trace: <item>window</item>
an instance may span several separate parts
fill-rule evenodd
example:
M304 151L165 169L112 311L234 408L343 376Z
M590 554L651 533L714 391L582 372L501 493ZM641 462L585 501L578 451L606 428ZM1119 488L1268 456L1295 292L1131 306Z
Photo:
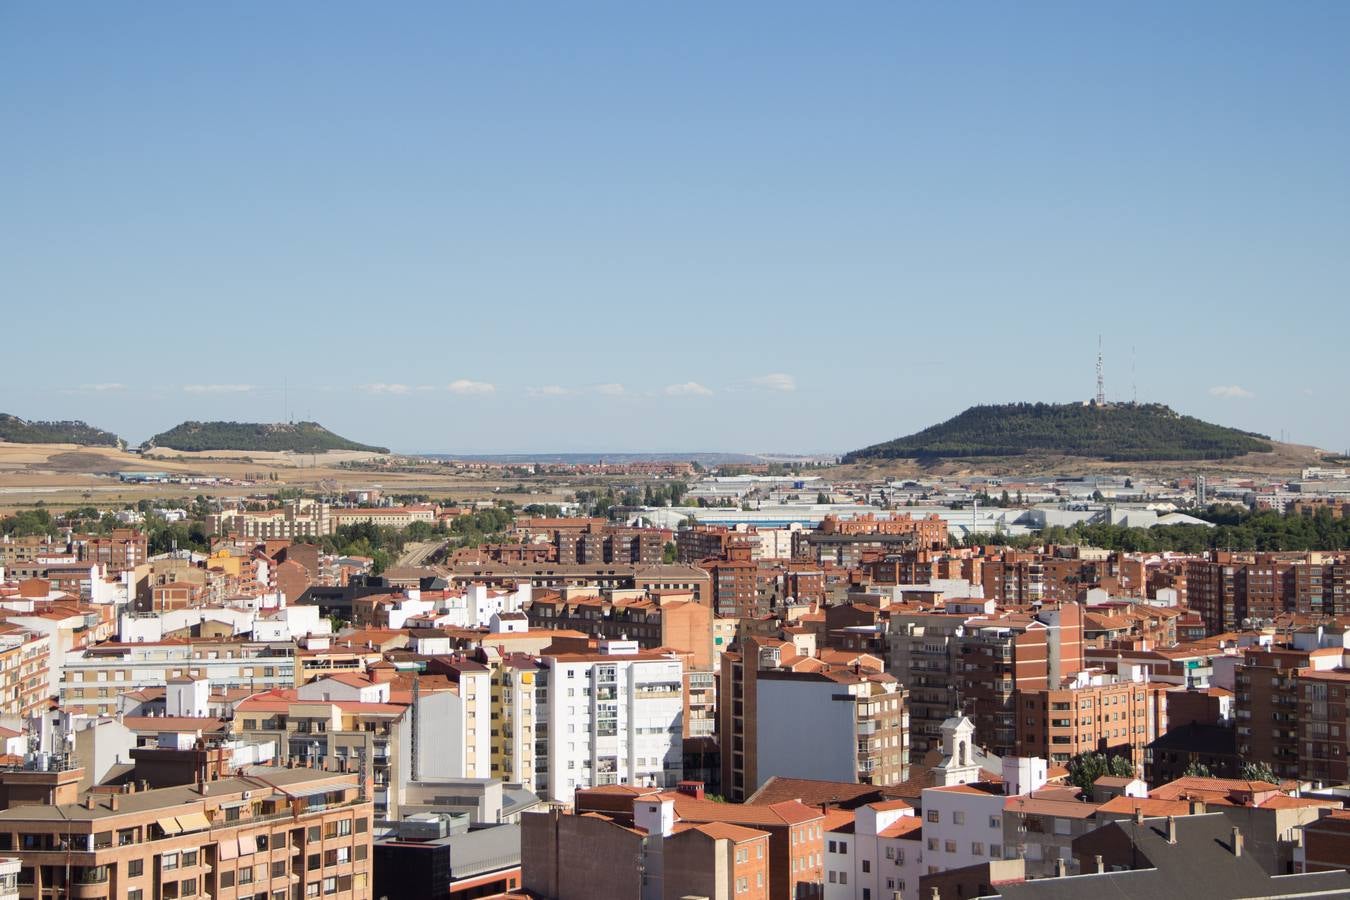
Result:
M940 820L940 815L938 810L934 809L928 811L926 815L929 822L934 823L938 823Z
M323 878L323 892L325 895L337 893L337 877L330 877Z
M127 873L129 877L137 877L143 875L144 865L144 859L133 859L128 862L128 868Z
M307 840L313 842L319 841L321 836L321 829L319 825L309 826L307 833Z
M953 840L946 840L944 843L944 851L948 853L953 853L957 852L956 842Z
M307 861L307 870L312 871L319 870L321 858L319 853L313 853L308 856Z
M232 888L235 883L235 874L232 872L222 872L219 877L219 883L221 888Z
M132 888L126 893L127 900L143 900L143 893L141 888Z
M847 884L847 872L842 870L839 874L839 884Z
M953 812L952 817L953 824L958 825L964 825L964 812L959 810Z
M972 842L971 847L971 854L977 856L983 856L985 851L983 842Z
M1001 817L992 815L989 818L989 828L1001 828Z
M181 858L181 864L185 867L197 865L198 859L198 850L188 850L183 852Z
M253 883L253 874L254 874L252 866L249 866L238 869L238 884L243 885Z
M837 883L837 873L833 870L828 871L828 883Z
M990 847L990 857L996 859L1002 858L1002 847L998 844L992 844Z
M927 838L927 849L930 851L937 851L938 847L938 840L935 838Z
M180 884L180 897L191 897L196 895L197 891L197 878L184 879Z
M173 870L179 867L179 855L175 851L174 853L166 853L161 856L161 868L165 871Z
M870 865L870 860L864 859L862 862L862 873L870 873L871 870Z
M287 873L287 861L274 861L271 866L271 874L273 878L284 878Z

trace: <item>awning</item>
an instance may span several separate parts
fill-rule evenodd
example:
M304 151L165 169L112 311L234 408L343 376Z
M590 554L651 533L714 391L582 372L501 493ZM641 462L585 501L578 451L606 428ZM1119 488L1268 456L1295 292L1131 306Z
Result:
M315 786L294 788L285 788L284 792L287 796L295 798L302 798L326 794L332 792L346 790L355 787L355 784L339 783Z
M251 855L256 853L257 849L255 835L241 835L238 839L239 855Z
M171 817L167 817L156 821L156 823L165 834L170 836L179 834L183 831L175 818Z
M229 839L220 841L218 845L218 859L223 860L232 860L238 858L238 843L236 838Z
M210 828L210 822L202 812L193 812L187 814L176 816L177 820L183 831L191 831L206 830Z

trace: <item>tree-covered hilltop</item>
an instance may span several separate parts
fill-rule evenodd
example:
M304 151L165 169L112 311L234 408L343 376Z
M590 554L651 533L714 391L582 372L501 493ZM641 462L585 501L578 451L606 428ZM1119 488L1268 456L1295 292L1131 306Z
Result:
M85 446L97 446L120 447L121 442L117 435L91 426L82 421L27 421L12 415L0 413L0 441L29 444L73 444Z
M359 444L332 433L315 422L278 423L199 422L188 421L151 438L143 445L145 449L156 448L188 452L222 450L241 451L317 453L333 450L344 450L389 453L387 448Z
M1118 461L1227 459L1252 452L1270 452L1273 448L1266 437L1182 416L1163 404L1117 404L1101 406L1077 404L1022 403L971 407L956 417L912 435L851 452L844 457L845 463L866 460L908 458L1001 457L1040 452Z

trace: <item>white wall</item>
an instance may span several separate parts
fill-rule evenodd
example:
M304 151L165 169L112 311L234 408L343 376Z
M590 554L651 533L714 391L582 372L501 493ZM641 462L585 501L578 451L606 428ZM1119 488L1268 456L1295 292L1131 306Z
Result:
M787 680L759 678L757 686L757 789L771 776L805 778L853 783L857 781L857 745L854 702L831 699L846 690L844 686L828 681Z

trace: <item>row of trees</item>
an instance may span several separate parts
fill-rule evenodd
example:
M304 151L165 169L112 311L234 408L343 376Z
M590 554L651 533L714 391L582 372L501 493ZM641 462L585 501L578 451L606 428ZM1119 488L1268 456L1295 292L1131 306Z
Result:
M1211 550L1266 551L1350 550L1350 518L1334 518L1328 509L1320 509L1314 515L1286 514L1266 510L1254 511L1226 505L1211 507L1194 515L1215 524L1213 528L1199 525L1167 525L1148 528L1103 524L1076 524L1072 526L1049 526L1037 534L1013 536L985 533L971 534L965 542L966 546L1005 546L1020 549L1046 544L1069 545L1079 544L1126 552L1155 552L1168 551L1195 553Z
M1095 781L1103 776L1130 778L1136 775L1134 768L1128 759L1122 756L1097 752L1088 752L1072 757L1067 764L1068 782L1090 795ZM1278 785L1280 780L1269 765L1263 762L1248 762L1241 768L1240 779L1250 781L1259 781ZM1213 777L1212 771L1203 764L1192 762L1183 774L1192 777Z

